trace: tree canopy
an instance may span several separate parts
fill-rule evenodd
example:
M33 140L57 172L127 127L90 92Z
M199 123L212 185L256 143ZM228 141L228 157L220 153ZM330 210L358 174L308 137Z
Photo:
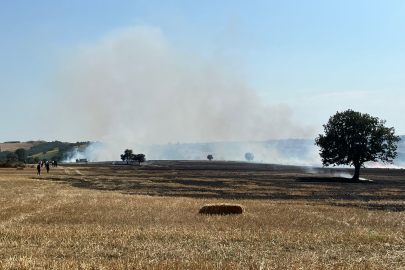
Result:
M128 163L128 161L132 159L133 155L133 150L131 149L127 149L123 152L125 153L120 155L122 156L120 156L122 160L123 161L127 161L127 165Z
M392 163L396 156L397 142L401 139L394 135L395 131L393 127L385 127L386 121L372 116L351 110L347 110L342 112L338 112L330 118L327 124L323 125L325 134L320 134L315 140L315 144L320 147L320 156L324 166L334 165L347 165L355 167L355 173L352 180L356 181L359 180L360 167L366 162L371 161L376 162L380 161L384 163Z
M120 156L123 161L127 161L127 165L129 160L134 161L140 162L138 163L141 164L141 162L145 162L145 155L143 154L133 154L133 150L131 149L127 149L123 152L125 153L120 155Z
M26 152L26 150L22 148L20 148L16 150L15 153L18 157L18 161L20 162L24 162L25 161L27 157Z
M245 154L245 159L248 161L252 161L254 159L254 155L252 153L248 152L246 153Z
M207 154L207 159L211 161L213 158L213 157L210 153L208 156Z
M9 152L7 155L7 162L9 163L13 163L18 162L18 158L17 154L16 154L13 152Z
M142 163L140 162L144 162L146 161L145 159L145 155L143 154L135 154L134 156L133 154L132 160L136 161L140 164Z

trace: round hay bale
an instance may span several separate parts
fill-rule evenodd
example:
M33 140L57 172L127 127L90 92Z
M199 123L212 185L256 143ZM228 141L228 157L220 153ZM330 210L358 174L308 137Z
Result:
M242 206L241 205L231 204L207 204L209 205L204 205L199 211L200 214L207 214L214 215L212 214L221 215L238 214L242 214L244 210Z

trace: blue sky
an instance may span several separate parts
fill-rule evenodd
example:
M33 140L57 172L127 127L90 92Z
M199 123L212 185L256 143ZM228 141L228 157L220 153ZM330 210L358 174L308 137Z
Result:
M322 132L321 127L334 112L349 109L355 109L387 120L387 125L394 126L399 134L405 134L405 124L402 120L403 104L405 92L405 1L399 1L85 1L12 1L0 0L0 94L3 116L0 123L0 141L41 139L54 140L62 137L72 141L101 139L97 136L90 138L77 138L65 136L67 131L59 127L51 132L37 123L46 117L44 113L64 113L52 106L58 97L53 81L82 46L96 46L103 37L121 29L145 25L158 28L168 43L178 51L190 53L201 61L214 59L227 66L256 93L264 104L286 104L292 108L292 119L302 125L313 126L317 132Z

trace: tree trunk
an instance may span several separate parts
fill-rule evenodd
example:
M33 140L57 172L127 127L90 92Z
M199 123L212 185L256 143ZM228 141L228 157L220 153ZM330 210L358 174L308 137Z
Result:
M352 179L352 181L359 181L360 167L360 165L355 165L355 173Z

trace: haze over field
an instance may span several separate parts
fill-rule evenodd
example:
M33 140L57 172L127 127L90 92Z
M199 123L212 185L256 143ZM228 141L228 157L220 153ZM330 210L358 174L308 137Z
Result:
M255 91L249 87L245 81L237 77L233 68L217 60L203 61L196 55L179 52L168 43L159 28L145 26L126 29L103 37L99 43L81 49L65 71L56 82L55 89L60 89L60 99L64 101L61 115L57 124L75 123L75 131L78 136L87 138L95 137L100 139L113 155L109 159L117 156L115 149L124 149L133 145L160 144L170 142L211 142L277 139L299 137L310 138L316 136L313 128L295 123L291 120L292 111L285 103L264 105ZM71 104L75 104L73 111Z
M398 0L387 3L359 1L354 4L348 1L330 2L311 1L305 4L298 1L279 4L268 2L251 4L241 1L230 1L195 3L147 1L121 1L114 3L99 3L95 6L89 2L71 1L67 3L26 2L22 5L0 2L0 24L5 26L0 31L5 41L0 46L0 89L3 102L3 110L12 113L0 122L0 141L38 139L72 141L102 141L104 146L96 148L98 160L117 159L124 148L133 148L135 152L145 151L148 157L153 153L144 145L175 143L258 141L278 139L314 139L330 116L337 111L352 109L361 111L387 120L387 125L396 127L397 134L405 134L405 125L401 118L402 102L404 98L405 38L397 34L403 31L405 4ZM256 149L253 142L247 148L253 149L268 162L284 160L275 149ZM212 150L221 153L220 157L233 159L232 149L222 148ZM308 164L319 161L314 150L309 155Z

